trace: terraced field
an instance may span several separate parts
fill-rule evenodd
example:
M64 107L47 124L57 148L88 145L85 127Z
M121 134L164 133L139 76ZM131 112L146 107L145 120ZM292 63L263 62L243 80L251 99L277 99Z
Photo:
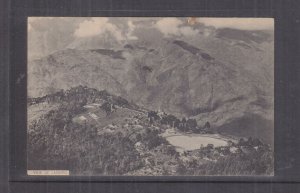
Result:
M141 117L146 118L146 115L138 111L133 110L126 108L118 108L112 113L108 115L104 110L99 107L95 105L85 105L88 107L85 112L79 114L73 118L73 122L75 122L83 125L85 124L89 124L94 125L98 128L100 129L106 127L110 125L119 125L119 126L127 124L130 121L135 121L137 124L139 119L133 118L137 116Z

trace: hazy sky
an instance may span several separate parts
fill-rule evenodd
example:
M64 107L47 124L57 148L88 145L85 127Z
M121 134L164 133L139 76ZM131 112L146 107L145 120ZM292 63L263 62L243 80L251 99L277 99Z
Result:
M156 30L166 36L194 36L199 35L199 28L194 26L201 25L210 26L216 28L231 28L243 30L272 30L274 26L273 19L269 18L196 18L194 25L188 25L187 22L188 18L137 18L129 17L125 18L87 17L28 17L28 52L29 59L40 57L49 54L54 51L67 48L70 44L74 44L74 41L84 41L93 38L107 37L108 33L110 38L113 38L119 42L131 40L137 40L138 38L134 33L140 28Z

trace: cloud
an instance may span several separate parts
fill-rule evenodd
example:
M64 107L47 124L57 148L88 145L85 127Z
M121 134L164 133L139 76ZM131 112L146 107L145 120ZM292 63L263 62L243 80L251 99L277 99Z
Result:
M199 30L195 29L190 26L186 26L182 20L177 18L164 18L159 20L158 20L154 26L155 27L166 36L174 35L179 36L193 36L199 34Z
M66 17L28 17L28 57L30 60L45 56L54 52L55 51L65 49L70 43L74 41L75 37L72 35L79 24L86 20L88 18Z
M164 18L159 20L158 20L155 25L155 27L165 35L167 36L170 35L180 35L181 33L179 27L183 22L179 19L175 18Z
M137 40L138 38L137 37L133 35L133 33L136 28L136 27L131 20L128 20L127 24L128 26L128 33L126 35L128 40Z
M135 26L131 20L128 20L127 24L130 32L132 32L135 28Z
M179 29L181 34L185 36L194 36L200 33L199 32L199 31L195 29L192 29L194 28L187 26L183 26L185 27L180 27Z
M27 26L28 32L33 30L34 29L34 25L32 25L36 22L38 22L42 20L44 18L42 17L28 17L27 22Z
M83 37L99 35L99 34L103 33L104 30L106 25L107 25L108 19L106 18L93 18L90 20L86 20L81 23L80 23L78 27L74 33L75 36L79 37Z
M273 18L197 18L197 22L205 24L207 26L212 26L216 28L231 28L243 30L273 30L274 26L274 22Z
M118 41L124 40L125 39L121 32L121 30L115 25L109 22L109 19L104 17L100 17L96 18L92 18L91 20L86 20L80 23L77 29L75 30L74 35L77 37L89 37L103 34L107 32L114 36Z

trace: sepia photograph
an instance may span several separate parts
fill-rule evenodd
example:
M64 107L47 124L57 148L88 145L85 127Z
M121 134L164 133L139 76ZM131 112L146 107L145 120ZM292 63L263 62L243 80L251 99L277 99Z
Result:
M274 20L270 18L159 17L28 17L27 28L27 175L110 176L274 176Z

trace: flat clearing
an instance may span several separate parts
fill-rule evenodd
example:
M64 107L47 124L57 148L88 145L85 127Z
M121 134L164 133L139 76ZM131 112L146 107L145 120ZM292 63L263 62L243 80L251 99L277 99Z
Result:
M165 133L162 134L171 145L175 146L177 151L180 152L192 150L199 149L201 145L206 146L209 144L213 144L215 148L216 147L222 146L226 146L229 139L220 135L216 134L187 134L175 131L175 129L167 129Z
M115 111L109 115L106 115L106 112L95 105L94 105L89 104L85 106L93 106L93 108L86 108L86 111L80 114L79 114L73 118L73 121L76 122L80 124L85 124L85 122L89 124L96 125L98 128L102 128L107 126L111 124L124 124L126 123L126 119L131 119L135 116L142 113L137 111L125 108L119 108Z

